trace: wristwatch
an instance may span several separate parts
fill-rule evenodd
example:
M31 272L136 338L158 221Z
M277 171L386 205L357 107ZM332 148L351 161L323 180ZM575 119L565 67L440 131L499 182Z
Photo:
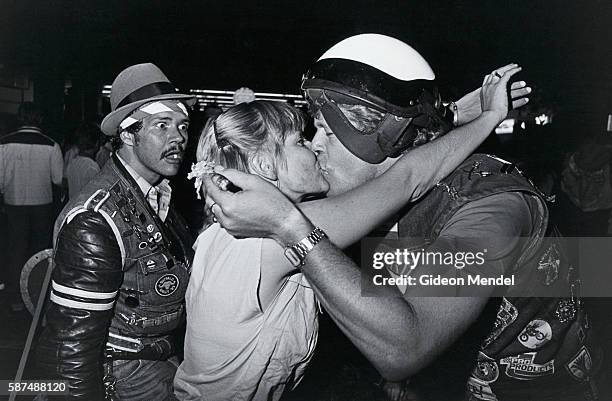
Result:
M293 266L298 267L303 266L306 255L314 248L314 246L323 239L328 237L327 235L321 228L317 227L304 238L298 242L285 248L284 252L285 256Z

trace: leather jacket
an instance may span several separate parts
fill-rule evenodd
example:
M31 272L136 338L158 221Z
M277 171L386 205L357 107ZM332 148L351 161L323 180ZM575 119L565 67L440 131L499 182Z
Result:
M171 206L166 219L163 223L146 201L139 187L114 154L102 170L62 212L56 222L54 258L55 263L46 315L47 324L40 339L36 355L37 367L42 378L66 381L70 396L66 399L101 400L105 398L104 375L105 355L112 354L115 359L166 359L175 354L173 332L185 322L184 299L193 254L190 248L193 242L186 225Z

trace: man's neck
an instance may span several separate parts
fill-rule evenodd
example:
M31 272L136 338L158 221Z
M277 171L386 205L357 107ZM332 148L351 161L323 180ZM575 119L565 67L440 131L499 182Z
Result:
M399 157L393 158L387 157L384 161L379 164L375 165L377 166L376 175L377 177L383 174L384 173L399 160Z

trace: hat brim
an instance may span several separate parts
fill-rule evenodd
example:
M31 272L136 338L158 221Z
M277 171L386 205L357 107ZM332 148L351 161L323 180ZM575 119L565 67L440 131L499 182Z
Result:
M101 124L101 129L104 134L110 136L114 136L118 134L117 129L120 123L136 109L145 104L157 100L169 100L174 99L184 101L189 106L193 106L196 102L195 96L182 94L164 94L155 96L125 105L109 113L103 120Z

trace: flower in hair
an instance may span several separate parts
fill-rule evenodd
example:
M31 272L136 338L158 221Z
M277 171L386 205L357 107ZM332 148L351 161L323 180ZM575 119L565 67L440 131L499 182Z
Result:
M186 177L189 179L194 179L195 177L194 187L196 190L197 199L201 199L200 193L203 182L203 178L206 174L210 174L214 172L215 163L207 161L200 161L192 164L191 170Z

